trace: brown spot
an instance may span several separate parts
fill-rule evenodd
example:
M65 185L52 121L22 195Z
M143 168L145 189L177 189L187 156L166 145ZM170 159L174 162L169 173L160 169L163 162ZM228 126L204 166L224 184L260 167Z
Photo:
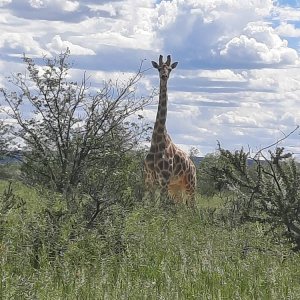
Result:
M165 142L161 142L160 144L159 142L158 149L159 151L163 151L164 150L166 145L165 146Z
M157 133L160 134L164 133L164 127L158 127L157 129Z
M155 153L154 157L154 161L156 161L156 162L160 160L162 157L162 153L161 153L157 151L157 153Z
M151 162L147 163L148 168L153 169L154 169L154 162Z
M171 174L167 171L165 170L161 172L161 173L164 178L168 178L170 175Z
M148 153L145 160L148 162L154 161L154 154L152 153Z
M156 148L156 146L155 145L151 145L150 147L150 151L148 152L153 153L154 153Z
M169 165L168 161L164 160L163 162L163 166L164 170L167 170L169 167Z
M161 161L158 163L158 166L161 170L163 167L163 161Z
M174 157L175 164L178 164L180 162L180 158L179 155L176 154Z
M167 110L165 107L160 108L160 112L159 110L160 116L161 116L165 117Z
M156 137L156 142L159 143L163 140L163 135L162 134L158 134Z

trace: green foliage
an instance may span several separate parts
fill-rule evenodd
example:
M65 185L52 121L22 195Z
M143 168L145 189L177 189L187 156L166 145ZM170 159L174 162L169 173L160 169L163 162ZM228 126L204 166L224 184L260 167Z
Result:
M95 164L90 166L87 171L86 175L79 187L81 193L88 195L92 200L86 210L89 217L89 224L92 225L96 218L103 218L110 206L117 203L127 209L130 207L141 198L143 193L142 158L143 157L142 152L135 151L122 153L122 150L119 151L110 149L110 152L103 157L99 155L95 160Z
M230 202L232 217L240 219L242 221L256 221L271 224L274 229L280 229L294 244L296 249L300 249L300 174L300 168L296 161L292 158L290 153L284 154L284 148L276 148L275 153L269 152L271 159L260 159L256 158L252 159L253 167L248 164L249 154L242 151L244 150L232 152L220 148L220 155L224 162L223 167L219 172L224 176L227 187L232 191L234 196Z
M297 299L300 292L299 275L300 254L291 252L283 245L278 244L274 246L272 240L265 235L264 224L252 223L229 229L215 222L207 213L204 204L210 205L211 201L201 201L201 207L193 211L185 207L175 207L172 211L162 210L160 206L154 203L136 205L128 211L118 204L109 207L105 221L101 225L97 222L90 230L82 230L77 224L78 220L67 218L68 211L60 195L42 194L19 183L10 186L1 198L2 209L7 202L5 213L5 225L1 243L1 271L0 298L5 299L187 299ZM217 198L213 205L217 208ZM60 219L53 222L53 218Z
M10 83L15 87L15 91L1 90L3 97L10 109L7 113L15 122L16 126L10 128L10 133L23 142L21 171L23 181L38 188L44 188L55 194L60 193L69 213L92 226L96 219L102 217L110 206L120 202L127 203L133 201L141 189L141 183L140 153L134 150L147 134L149 127L143 124L142 117L136 118L135 114L151 101L154 94L147 96L137 96L137 85L143 74L140 68L134 76L126 81L119 80L115 83L111 81L104 82L100 90L92 89L85 76L80 83L70 80L69 76L71 65L68 61L70 53L66 51L53 59L44 59L44 67L37 66L33 60L24 56L23 60L27 69L27 74L18 73L10 78ZM31 108L31 113L23 114L23 106Z
M68 51L52 59L45 59L45 66L41 68L31 59L27 57L23 58L28 74L19 73L10 77L10 83L15 86L15 91L0 90L10 110L6 113L19 125L12 128L13 135L21 139L26 146L23 150L23 165L22 169L29 182L38 183L61 192L65 192L83 182L90 172L89 168L101 163L107 159L111 161L111 156L118 154L120 158L138 144L147 131L148 126L142 126L141 118L132 117L151 100L153 95L146 97L136 97L137 84L143 75L140 69L129 81L105 82L100 90L92 89L84 76L80 84L68 79L71 66L68 61L69 55ZM24 105L31 108L31 114L23 114ZM105 172L101 167L99 172ZM116 171L112 167L111 173Z
M9 126L6 124L4 124L3 120L0 120L0 159L2 159L5 155L7 152L8 144L8 140L9 140L7 135L9 130Z
M7 163L5 164L0 164L0 180L6 179L7 180L18 180L20 177L20 164L16 163Z
M201 162L197 170L197 178L198 190L201 195L208 196L213 196L221 192L226 187L222 179L222 173L219 171L222 167L222 162L219 158L219 154L207 154Z

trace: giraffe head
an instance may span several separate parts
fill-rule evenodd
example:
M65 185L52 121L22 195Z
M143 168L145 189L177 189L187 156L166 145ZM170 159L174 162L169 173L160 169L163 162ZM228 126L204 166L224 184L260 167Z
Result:
M163 60L163 56L161 54L159 57L159 63L152 61L152 64L154 68L158 69L161 80L166 81L168 80L170 73L172 69L176 68L178 62L175 62L171 64L171 59L170 55L167 56L167 60L164 64Z

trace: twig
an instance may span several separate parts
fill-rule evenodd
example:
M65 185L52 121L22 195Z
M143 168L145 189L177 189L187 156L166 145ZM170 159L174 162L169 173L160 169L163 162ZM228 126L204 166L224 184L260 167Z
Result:
M296 131L298 130L300 126L298 124L295 129L294 129L289 133L286 135L284 133L284 137L278 140L272 144L265 147L261 149L256 153L254 157L256 157L260 154L263 153L261 152L276 145L286 139Z

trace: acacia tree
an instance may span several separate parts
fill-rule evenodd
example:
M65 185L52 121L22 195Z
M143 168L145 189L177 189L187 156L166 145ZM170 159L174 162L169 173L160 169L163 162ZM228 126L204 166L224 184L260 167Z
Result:
M80 83L68 79L71 65L68 61L70 53L66 51L53 59L44 58L45 66L41 68L30 58L24 56L23 60L26 65L27 73L19 73L11 76L9 81L15 87L15 91L0 90L9 108L7 112L10 118L14 119L18 125L13 128L13 134L23 141L23 172L31 182L42 184L53 188L59 192L65 192L81 183L88 183L92 168L102 179L116 173L120 165L114 163L118 158L120 162L123 156L136 146L144 136L149 127L142 124L142 117L136 118L135 114L151 101L154 95L154 91L147 97L137 95L137 85L143 75L142 64L135 74L127 81L111 81L104 82L101 90L92 89L85 75Z
M290 239L295 246L295 250L300 250L300 167L296 160L293 158L291 153L286 153L283 147L276 147L274 152L269 151L269 159L265 156L261 149L252 159L248 153L243 150L232 152L219 147L221 163L219 166L219 178L227 188L233 192L234 197L230 202L232 216L237 216L243 222L247 221L267 223L271 225L271 228L279 230ZM297 127L293 132L299 128Z
M220 169L222 165L219 154L214 153L210 154L207 154L203 159L199 165L197 169L197 175L198 189L200 194L207 196L213 196L219 193L225 189L224 183Z

